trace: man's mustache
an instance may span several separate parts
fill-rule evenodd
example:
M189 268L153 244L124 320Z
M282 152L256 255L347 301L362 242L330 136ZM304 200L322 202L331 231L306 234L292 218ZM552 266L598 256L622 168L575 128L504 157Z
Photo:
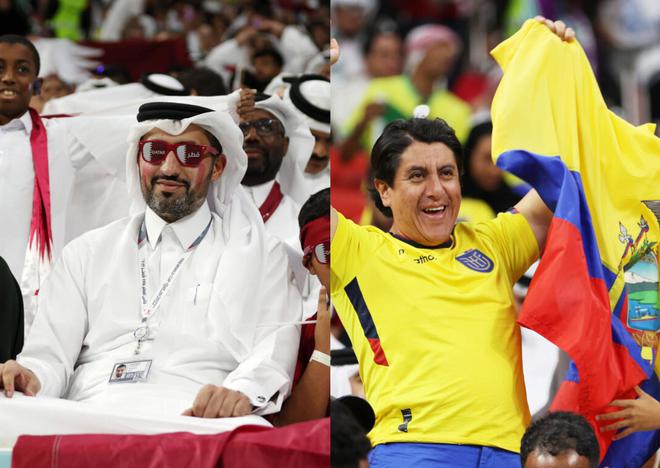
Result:
M319 156L318 154L314 153L312 153L310 157L310 159L318 161L324 161L328 159L328 156Z
M190 182L185 180L183 180L176 176L154 176L151 180L152 186L161 180L173 182L183 184L186 188L186 189L190 188Z
M249 150L254 150L258 151L263 154L267 153L266 152L266 150L262 145L256 144L251 144L247 143L249 144L245 144L243 148L246 153Z

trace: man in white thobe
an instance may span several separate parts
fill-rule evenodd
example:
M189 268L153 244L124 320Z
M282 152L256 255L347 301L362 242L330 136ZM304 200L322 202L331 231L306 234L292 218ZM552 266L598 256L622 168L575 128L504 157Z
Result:
M287 191L280 185L279 178L282 174L283 161L289 158L296 158L302 153L310 150L313 141L307 126L296 114L292 107L277 96L271 96L257 101L253 108L245 108L240 115L241 120L240 124L244 137L243 147L248 157L248 167L242 184L261 213L267 232L281 240L286 244L292 280L298 288L304 300L303 318L308 318L316 312L320 283L315 277L310 276L302 264L302 251L300 247L298 217L301 205L288 195Z
M41 309L18 362L9 361L0 367L6 397L18 390L30 395L61 397L86 403L88 408L121 408L121 414L177 418L182 414L210 418L277 412L290 389L299 337L300 294L288 285L284 247L265 232L258 212L239 185L248 163L241 147L242 135L228 109L209 109L173 102L142 105L137 124L130 134L127 161L127 184L134 201L131 216L85 234L67 245L43 288ZM9 399L0 400L0 414L12 414ZM121 364L127 366L123 379L112 379ZM57 433L68 433L65 419ZM38 421L30 433L39 433Z

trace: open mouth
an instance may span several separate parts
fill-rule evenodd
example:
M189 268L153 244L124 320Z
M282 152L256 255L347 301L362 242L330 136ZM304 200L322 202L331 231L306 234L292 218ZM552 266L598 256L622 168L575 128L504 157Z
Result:
M8 97L11 98L17 96L17 95L16 91L7 89L6 89L1 92L0 91L0 96L4 97Z
M422 210L425 214L432 215L441 215L445 213L447 208L446 204L441 206L424 208Z

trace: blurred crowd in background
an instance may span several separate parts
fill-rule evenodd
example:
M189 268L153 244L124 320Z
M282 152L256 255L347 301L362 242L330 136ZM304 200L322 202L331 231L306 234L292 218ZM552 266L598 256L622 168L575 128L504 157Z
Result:
M332 142L330 153L333 205L350 220L387 229L392 221L380 214L368 199L369 151L385 125L396 118L410 118L419 104L427 104L431 117L443 117L455 130L464 147L463 201L459 220L484 221L513 206L529 189L524 183L494 167L490 152L491 126L489 108L502 73L488 52L518 29L524 21L537 15L563 21L574 30L590 61L608 107L631 123L660 122L660 9L654 0L331 0L10 0L0 0L0 32L31 36L40 53L43 82L40 95L33 98L32 106L48 115L72 109L48 104L50 100L86 90L138 82L145 73L166 73L177 79L188 94L221 95L243 87L267 91L272 80L283 73L330 75L329 37L337 38L342 55L332 69ZM533 353L550 359L549 366L526 366L526 376L544 390L528 394L532 413L542 411L551 395L552 372L558 359L556 348L538 341ZM337 365L333 355L332 396L363 395L356 364ZM350 346L338 321L333 321L333 349ZM532 270L519 283L516 296L523 301ZM560 360L556 376L562 376Z
M150 0L1 0L0 5L0 30L5 34L29 35L41 54L43 86L41 96L32 103L34 107L41 108L50 99L81 90L136 81L146 72L170 73L197 95L223 95L243 86L263 91L272 78L283 72L295 74L314 73L329 76L329 1L290 1Z
M466 164L463 185L464 200L460 218L472 220L488 219L512 206L527 190L519 181L501 174L492 164L489 152L490 135L489 108L502 72L488 52L516 31L524 21L537 15L563 21L574 30L591 63L608 107L625 119L635 124L660 121L660 9L654 0L454 0L409 2L396 0L333 0L332 5L332 35L340 42L341 58L332 71L333 93L332 123L335 146L332 158L333 204L356 222L372 223L387 229L388 223L369 203L365 188L369 151L384 124L396 118L411 117L416 104L429 104L432 117L442 117L454 128L465 147Z
M331 34L340 42L341 58L333 68L332 147L333 202L340 211L355 221L387 227L388 220L380 217L367 200L368 152L384 125L395 118L410 117L416 104L429 104L431 117L442 116L456 131L466 150L463 219L484 220L513 205L527 189L520 181L503 175L491 165L489 154L490 127L488 109L502 73L488 52L517 29L525 20L538 14L563 21L574 29L591 62L608 107L635 124L660 121L660 9L653 0L423 0L412 2L397 0L333 0L274 0L269 2L241 0L0 0L0 28L3 32L32 36L41 54L43 83L41 95L33 100L33 107L43 109L48 100L81 90L136 81L146 72L170 73L195 95L219 95L245 86L262 91L279 73L330 75L328 45ZM46 113L56 113L59 109L45 107Z
M331 151L332 205L347 217L360 224L373 224L387 231L392 220L383 216L371 202L368 194L370 149L386 124L397 118L411 118L417 105L427 104L431 117L442 117L454 128L464 148L464 173L462 177L462 198L459 220L480 221L490 219L514 206L530 188L520 180L500 170L492 163L490 105L503 72L488 52L517 31L525 21L538 15L564 22L574 30L590 61L607 105L612 111L634 124L660 123L660 8L655 0L423 0L412 2L393 0L332 0L332 36L338 40L341 53L339 61L332 69L332 127L334 144ZM566 372L568 360L556 347L535 333L523 329L524 368L530 412L537 415L543 414ZM349 392L361 396L360 378L355 364L333 368L332 395L338 397ZM338 322L333 322L333 347L346 363L350 345ZM534 272L534 265L514 287L514 296L521 305Z

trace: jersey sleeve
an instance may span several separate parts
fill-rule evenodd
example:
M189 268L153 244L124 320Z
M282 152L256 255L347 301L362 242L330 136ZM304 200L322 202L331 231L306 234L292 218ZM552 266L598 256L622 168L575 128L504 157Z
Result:
M519 279L539 255L538 245L530 225L521 213L500 213L495 219L478 225L483 235L490 239L495 250L499 253L500 259L505 266L512 284Z
M373 234L370 234L366 228L355 224L355 223L345 218L342 214L338 212L338 223L336 231L331 243L331 293L341 290L356 276L365 258L374 247L373 240Z

